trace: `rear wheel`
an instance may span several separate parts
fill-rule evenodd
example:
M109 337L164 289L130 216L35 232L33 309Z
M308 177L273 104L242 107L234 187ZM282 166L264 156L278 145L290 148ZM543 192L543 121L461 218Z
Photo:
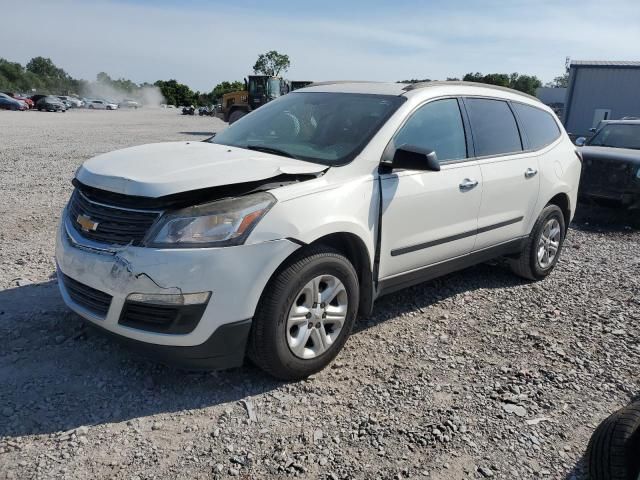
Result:
M590 480L636 480L640 478L640 433L640 403L635 403L616 412L603 421L594 432L587 447L586 462Z
M551 273L559 258L566 233L566 229L563 212L558 206L551 204L545 207L539 216L527 240L524 248L518 257L510 260L510 265L513 272L522 277L532 280L541 280Z
M358 277L352 264L340 253L328 247L319 246L312 248L295 258L267 284L254 318L249 343L249 356L255 364L277 378L288 380L304 378L323 369L332 361L345 344L355 320L359 298Z
M230 125L234 123L241 118L247 114L247 112L240 110L235 110L230 114L229 119L229 125Z

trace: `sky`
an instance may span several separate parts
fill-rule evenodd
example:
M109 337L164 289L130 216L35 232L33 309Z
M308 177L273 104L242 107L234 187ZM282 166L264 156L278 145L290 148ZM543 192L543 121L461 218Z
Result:
M344 0L299 1L269 0L219 0L21 0L18 8L13 0L0 0L1 11L14 13L16 21L8 21L5 14L0 29L0 57L25 64L33 56L47 56L74 77L93 80L98 72L105 71L113 78L127 78L139 83L174 78L196 90L209 91L222 80L240 80L250 73L258 54L275 49L290 56L291 67L285 76L292 80L361 80L394 81L411 78L443 79L463 76L466 72L532 74L546 82L563 73L567 56L577 60L640 60L640 0Z

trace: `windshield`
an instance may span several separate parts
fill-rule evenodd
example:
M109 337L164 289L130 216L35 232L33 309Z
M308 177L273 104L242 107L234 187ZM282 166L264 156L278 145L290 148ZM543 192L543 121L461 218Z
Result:
M295 92L285 95L261 107L209 140L212 143L245 148L275 152L291 157L332 166L345 164L353 160L394 111L405 101L405 97L346 93Z
M606 125L596 133L589 143L592 146L597 146L621 148L632 149L640 149L640 123L638 124L612 124Z

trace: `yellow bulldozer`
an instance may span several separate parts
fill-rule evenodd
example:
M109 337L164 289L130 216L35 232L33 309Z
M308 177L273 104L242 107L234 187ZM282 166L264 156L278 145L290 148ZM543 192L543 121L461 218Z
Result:
M245 81L245 89L241 91L232 92L224 94L222 98L221 109L218 116L231 124L250 112L287 92L286 85L282 78L263 75L250 75Z
M291 91L307 86L313 82L309 81L294 81L288 82L279 77L274 77L263 75L250 75L245 81L245 90L227 93L223 95L220 109L216 115L231 124L250 112L274 99Z

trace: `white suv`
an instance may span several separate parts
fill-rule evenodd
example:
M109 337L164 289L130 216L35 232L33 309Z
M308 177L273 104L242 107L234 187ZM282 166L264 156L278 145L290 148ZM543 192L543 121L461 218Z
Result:
M324 368L344 346L357 314L368 315L378 296L499 256L506 256L517 274L536 281L547 276L558 261L566 229L574 213L581 166L579 155L553 112L533 97L502 88L457 82L436 82L413 85L365 83L318 84L286 95L258 109L207 141L162 143L129 148L91 158L76 172L75 190L62 217L56 252L60 290L67 305L92 323L155 354L159 359L188 368L221 368L241 365L246 355L268 372L283 379L301 378Z

